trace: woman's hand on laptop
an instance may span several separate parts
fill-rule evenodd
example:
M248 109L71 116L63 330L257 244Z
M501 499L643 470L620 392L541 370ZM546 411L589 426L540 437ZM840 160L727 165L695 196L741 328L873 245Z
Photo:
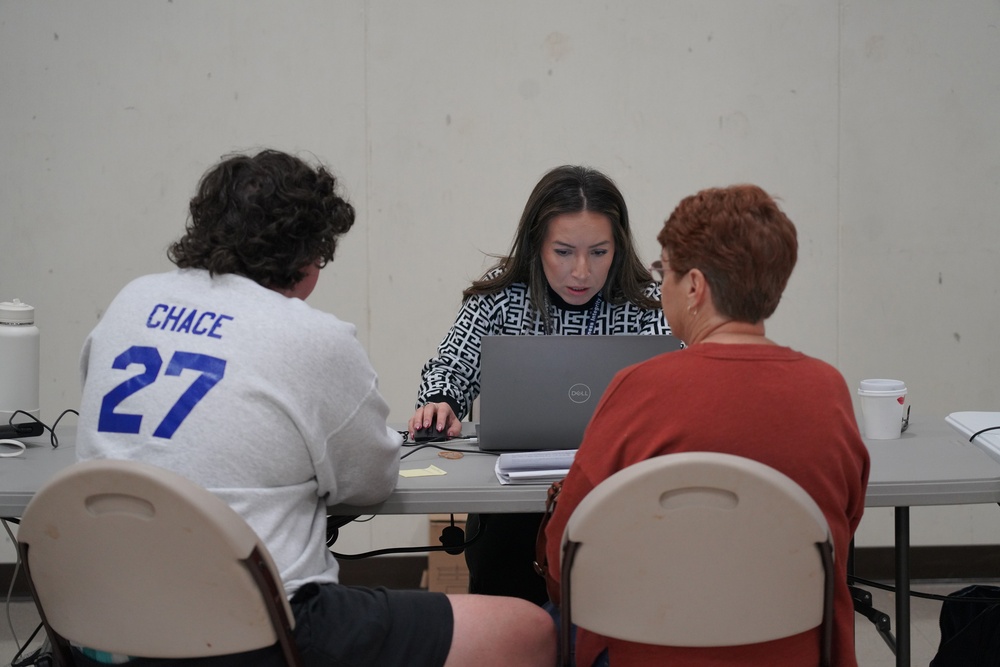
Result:
M430 429L437 433L451 437L461 436L462 427L461 423L448 403L442 402L438 403L428 403L417 409L408 424L411 440L415 437L418 431Z

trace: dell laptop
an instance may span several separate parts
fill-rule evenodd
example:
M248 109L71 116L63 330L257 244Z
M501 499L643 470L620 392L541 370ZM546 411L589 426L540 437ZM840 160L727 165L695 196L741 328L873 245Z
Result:
M481 381L479 404L479 448L492 451L576 449L598 402L613 378L620 370L658 355L680 349L683 343L677 337L661 335L523 336L484 336L482 342Z

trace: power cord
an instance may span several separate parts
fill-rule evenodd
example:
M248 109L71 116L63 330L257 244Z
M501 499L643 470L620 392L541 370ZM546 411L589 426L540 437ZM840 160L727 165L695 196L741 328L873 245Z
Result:
M896 640L891 631L891 620L888 614L877 609L873 605L873 598L870 592L855 585L859 584L895 593L895 587L852 575L848 575L848 585L852 598L854 611L862 615L872 622L877 632L894 655L897 650ZM944 603L965 602L994 605L1000 604L1000 599L994 598L944 596L910 590L910 596Z
M442 546L396 547L372 551L354 555L338 554L334 552L335 557L349 560L394 553L405 553L435 551L444 551L454 555L461 554L466 546L479 538L482 529L468 542L464 542L464 530L454 525L454 515L451 515L451 525L445 528L441 537ZM462 454L482 454L498 456L498 452L454 448L445 446L439 442L418 443L408 440L408 431L397 431L403 439L402 446L410 449L400 456L400 461L425 448L430 448ZM331 547L338 538L340 528L352 522L373 520L374 514L363 520L359 520L359 515L349 516L329 515L327 519L327 548ZM456 438L449 441L455 443L474 440L474 438Z
M6 438L10 436L17 437L35 437L41 435L47 430L50 434L50 442L53 448L58 448L59 442L55 430L63 417L70 413L79 416L79 412L74 409L66 409L58 416L51 426L47 425L29 412L17 409L11 414L6 428L0 433L0 437ZM15 423L14 418L20 414L31 420ZM18 443L21 447L21 451L16 454L6 454L6 456L17 455L24 451L23 443Z
M15 567L7 593L5 603L5 607L7 624L18 650L10 662L11 667L27 667L31 666L44 667L54 667L55 663L53 659L47 636L41 647L22 658L25 652L42 629L44 625L40 622L23 645L18 641L11 614L11 607L14 585L21 568L20 548L17 550ZM19 524L19 520L8 518L0 519L3 524L5 530L12 543L16 546L17 542L9 523Z
M972 434L969 439L970 443L974 441L976 437L982 434L987 432L996 430L1000 430L1000 426L992 426L980 430ZM996 504L1000 505L1000 501Z
M462 454L482 454L486 455L499 456L500 453L476 449L462 449L451 447L447 447L439 443L404 443L403 447L412 447L412 449L400 456L400 460L404 459L413 454L425 448L434 448L444 451L455 452Z
M980 430L972 434L969 439L969 442L973 442L975 438L984 433L995 430L1000 430L1000 426L991 426L993 427L988 427Z
M979 603L987 603L996 604L1000 602L997 598L962 598L958 599L944 595L927 593L910 590L910 596L913 597L935 601L955 601ZM852 575L848 575L848 583L853 584L857 583L863 585L894 593L896 592L895 586L884 584Z
M427 448L434 448L446 451L457 452L463 454L484 454L498 456L500 453L477 449L459 449L447 446L441 443L448 443L455 444L477 442L477 437L463 437L449 438L424 442L417 442L410 440L408 431L397 431L403 438L402 446L411 450L401 455L400 460L404 459L420 450Z
M26 642L24 647L20 648L18 652L11 661L11 667L56 667L48 639L46 638L41 647L37 649L33 652L22 658L21 656L44 625L40 623L31 634Z
M442 551L454 555L461 554L465 548L479 540L485 530L481 526L474 536L466 541L464 532L461 528L455 525L454 517L452 513L451 518L451 525L445 527L439 540L442 545L433 545L413 547L393 547L356 554L343 554L331 551L336 558L347 560L356 560L376 556L401 553L415 553L431 551Z

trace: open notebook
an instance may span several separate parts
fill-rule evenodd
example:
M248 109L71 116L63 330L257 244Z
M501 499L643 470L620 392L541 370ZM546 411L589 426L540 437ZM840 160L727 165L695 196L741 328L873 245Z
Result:
M952 413L946 417L946 422L968 439L972 438L973 444L977 445L993 458L1000 462L1000 412L985 412L967 411Z

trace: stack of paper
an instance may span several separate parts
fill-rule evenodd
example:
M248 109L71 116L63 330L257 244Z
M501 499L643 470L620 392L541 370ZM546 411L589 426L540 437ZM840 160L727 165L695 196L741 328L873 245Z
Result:
M946 422L967 438L973 438L971 442L979 447L996 460L1000 461L1000 412L981 412L967 411L952 413L946 417Z
M575 450L568 450L513 452L501 454L498 458L495 468L496 475L501 484L547 484L564 478L568 472L576 452Z

